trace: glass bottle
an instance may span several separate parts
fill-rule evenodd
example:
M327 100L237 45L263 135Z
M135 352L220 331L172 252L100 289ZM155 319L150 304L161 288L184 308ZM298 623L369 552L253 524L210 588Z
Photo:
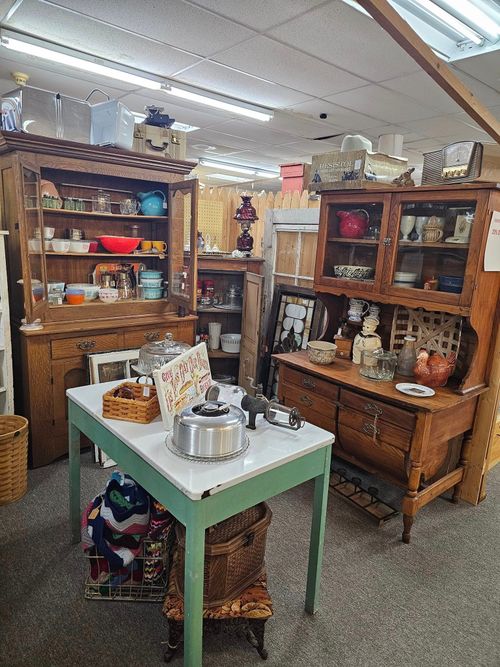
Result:
M414 374L413 370L416 362L416 352L415 347L416 337L407 334L404 338L403 345L398 355L396 372L401 375L408 376L413 376Z

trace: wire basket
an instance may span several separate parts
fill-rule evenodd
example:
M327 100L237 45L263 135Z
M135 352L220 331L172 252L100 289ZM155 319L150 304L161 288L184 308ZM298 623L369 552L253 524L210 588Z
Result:
M140 555L136 556L130 565L117 571L111 571L108 561L97 553L95 548L85 552L88 565L88 572L85 582L85 589L84 598L91 599L153 602L162 602L167 590L170 566L171 549L174 532L171 528L166 538L160 540L156 539L144 539L142 545L142 551Z
M0 420L0 505L8 504L21 498L27 492L27 466L28 444L28 420L21 416L13 415L1 415Z

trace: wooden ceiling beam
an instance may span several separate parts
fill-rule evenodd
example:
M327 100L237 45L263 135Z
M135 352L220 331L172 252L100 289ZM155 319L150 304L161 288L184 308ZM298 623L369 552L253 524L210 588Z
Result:
M358 4L363 7L392 38L431 76L434 81L498 143L500 143L500 123L487 108L480 103L473 94L445 63L432 50L386 0L357 0Z

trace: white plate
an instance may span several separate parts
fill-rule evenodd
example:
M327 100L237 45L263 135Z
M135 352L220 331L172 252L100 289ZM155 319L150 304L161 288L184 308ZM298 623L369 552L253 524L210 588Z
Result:
M435 395L435 391L431 388L427 387L423 385L412 383L399 383L395 385L396 389L401 392L408 395L421 398L428 397Z

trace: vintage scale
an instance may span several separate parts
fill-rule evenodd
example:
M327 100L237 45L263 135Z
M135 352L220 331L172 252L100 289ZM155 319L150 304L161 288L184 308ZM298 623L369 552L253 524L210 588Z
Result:
M446 146L440 150L424 154L424 159L422 177L422 185L472 182L476 181L489 182L498 182L500 178L500 146L496 144L484 144L473 141L461 141Z

